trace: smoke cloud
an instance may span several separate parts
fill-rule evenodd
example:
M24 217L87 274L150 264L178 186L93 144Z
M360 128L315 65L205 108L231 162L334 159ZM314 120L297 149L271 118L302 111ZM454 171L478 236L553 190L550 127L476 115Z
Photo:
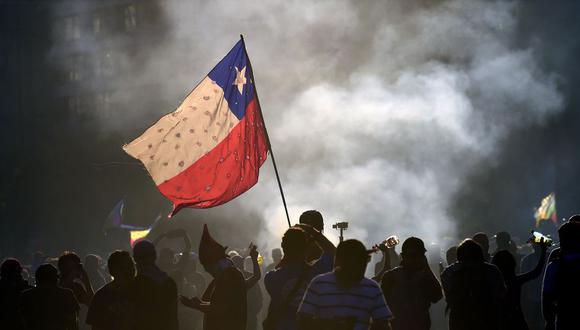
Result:
M172 110L232 46L240 33L244 34L255 73L257 87L293 222L305 209L319 209L326 219L326 232L337 239L330 225L336 221L349 221L351 227L345 234L373 245L392 233L404 237L414 235L431 242L456 239L458 223L467 219L456 219L450 209L457 194L480 163L494 163L510 131L533 125L540 125L563 109L564 98L558 87L556 75L542 67L536 50L517 42L519 2L508 1L276 1L258 3L219 1L202 3L187 1L168 1L161 4L162 15L168 29L163 40L136 54L117 54L122 77L110 84L121 86L135 81L150 82L159 87L154 96L137 90L130 96L146 104L153 97L163 99L170 106L145 115L139 107L124 109L113 118L101 118L99 122L105 132L121 132L127 142L159 116ZM267 163L262 171L259 183L250 191L228 205L210 210L184 210L175 221L184 224L192 218L213 219L224 228L215 229L223 241L239 246L256 237L263 247L275 247L287 225L271 164ZM120 93L111 96L120 102L128 96ZM240 233L239 237L231 237L233 228Z

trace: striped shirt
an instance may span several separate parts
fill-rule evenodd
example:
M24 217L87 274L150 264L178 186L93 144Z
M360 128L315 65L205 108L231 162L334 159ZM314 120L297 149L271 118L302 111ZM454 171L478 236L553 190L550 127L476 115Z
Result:
M369 329L371 320L385 320L390 319L392 315L385 301L381 290L379 286L375 281L365 278L359 283L350 288L346 289L339 286L334 272L318 275L311 282L306 292L298 311L298 313L310 315L319 319L357 319L353 330L358 330Z

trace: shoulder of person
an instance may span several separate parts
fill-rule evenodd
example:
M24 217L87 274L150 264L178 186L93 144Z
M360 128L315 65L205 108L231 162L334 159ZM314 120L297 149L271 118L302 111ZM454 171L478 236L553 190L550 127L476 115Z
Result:
M361 282L361 286L362 285L366 287L372 287L380 290L380 288L379 284L375 281L366 277L364 277Z
M392 275L402 273L404 270L405 269L401 266L397 266L391 269L384 273L386 274L384 275L388 274Z
M445 277L449 276L461 268L461 266L458 262L454 262L456 263L453 263L444 268L443 272L441 273L441 277Z
M330 282L336 282L336 277L334 273L335 272L329 272L321 274L315 276L312 280L311 283Z
M271 281L277 277L278 277L281 272L280 273L280 269L273 269L265 273L264 278L264 282L268 282Z

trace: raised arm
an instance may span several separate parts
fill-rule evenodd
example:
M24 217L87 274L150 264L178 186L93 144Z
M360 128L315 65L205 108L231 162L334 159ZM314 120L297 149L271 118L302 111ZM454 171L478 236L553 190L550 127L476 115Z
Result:
M517 276L517 281L522 284L532 280L536 278L541 275L546 259L547 250L547 246L542 242L542 243L540 243L541 252L540 257L536 266L534 269L528 272L521 274Z
M252 242L250 245L250 256L252 261L253 269L253 275L245 281L246 285L246 289L248 290L251 288L260 280L261 276L261 269L258 260L259 252L258 254L257 248Z
M391 263L390 252L388 248L384 245L382 244L377 247L381 250L382 254L382 264L383 264L382 268L372 279L376 281L376 282L380 282L385 272L386 272L391 269Z
M324 252L331 255L335 255L336 248L333 243L329 240L319 231L313 227L309 225L305 224L296 224L295 226L303 229L316 243Z

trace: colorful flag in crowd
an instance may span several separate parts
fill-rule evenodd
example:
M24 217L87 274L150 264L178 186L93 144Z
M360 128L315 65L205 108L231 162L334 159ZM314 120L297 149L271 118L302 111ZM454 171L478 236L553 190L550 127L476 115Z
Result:
M260 167L266 160L268 147L265 129L254 84L251 65L247 55L243 38L231 50L192 91L175 111L163 117L136 139L123 147L128 154L142 162L162 194L173 202L173 210L170 217L184 207L207 208L223 204L245 192L257 182Z
M123 225L123 221L124 199L121 199L115 206L111 211L105 221L103 225L103 232L106 234L108 230L112 229L113 228L119 228Z
M131 225L124 223L124 217L123 213L124 207L124 199L119 201L110 213L104 223L103 228L105 235L109 230L116 229L125 230L129 232L130 241L131 247L139 240L146 238L151 231L158 223L161 218L161 214L159 214L152 224L147 227Z
M551 220L555 225L557 222L557 218L556 203L555 194L552 192L547 196L543 198L539 207L535 211L536 227L540 227L540 222L546 220Z

